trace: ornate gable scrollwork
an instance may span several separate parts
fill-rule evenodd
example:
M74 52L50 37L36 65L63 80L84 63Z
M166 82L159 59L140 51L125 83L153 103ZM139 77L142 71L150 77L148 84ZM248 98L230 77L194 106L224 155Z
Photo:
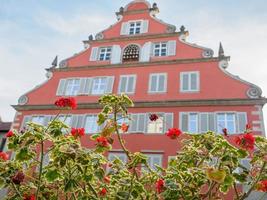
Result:
M262 90L260 88L256 87L252 87L248 89L247 92L248 97L253 98L260 98L262 94Z
M62 60L59 64L59 68L64 68L68 67L68 63L67 60Z
M168 33L174 33L176 30L176 26L172 25L168 25L166 31Z
M27 104L28 100L28 97L26 95L22 95L18 100L18 104L20 105L24 105Z
M96 40L100 40L104 39L104 35L101 31L100 33L96 34L95 38Z
M203 57L205 58L209 58L213 57L214 53L215 52L211 49L205 49L202 54Z

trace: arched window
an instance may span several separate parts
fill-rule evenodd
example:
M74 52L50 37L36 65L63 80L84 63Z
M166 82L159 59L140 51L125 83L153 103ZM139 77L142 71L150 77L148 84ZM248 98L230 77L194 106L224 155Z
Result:
M139 55L140 51L138 46L136 45L132 45L134 44L127 46L124 51L123 54L123 62L126 62L139 61Z

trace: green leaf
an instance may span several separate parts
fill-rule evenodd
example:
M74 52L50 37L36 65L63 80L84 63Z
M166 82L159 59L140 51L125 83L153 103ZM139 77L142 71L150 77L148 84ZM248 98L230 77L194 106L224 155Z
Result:
M2 189L5 185L5 180L4 179L0 177L0 189Z
M238 150L237 151L237 152L239 156L239 158L246 158L248 156L248 152L244 150L240 149Z
M71 179L69 179L66 184L64 188L65 192L66 192L70 191L78 186L78 184L75 180Z
M98 115L98 119L97 122L99 126L103 124L106 120L106 118L104 114L103 113L99 113Z
M27 147L20 149L19 153L18 151L16 155L16 160L19 161L27 161L31 159L33 157L34 153L30 152L29 151Z
M45 175L46 178L48 182L52 182L60 178L61 175L60 174L58 171L59 170L54 169L53 171L53 169L49 169Z

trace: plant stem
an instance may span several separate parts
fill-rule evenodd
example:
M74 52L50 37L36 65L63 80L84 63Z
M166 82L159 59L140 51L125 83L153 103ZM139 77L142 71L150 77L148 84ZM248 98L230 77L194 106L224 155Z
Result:
M41 155L39 169L39 173L38 182L37 191L35 197L37 200L38 200L38 195L40 190L42 175L43 166L44 152L44 142L42 139L41 144Z
M262 166L259 174L255 181L253 183L251 187L248 192L244 193L242 197L241 196L240 200L243 200L248 197L253 190L256 185L259 181L266 165L266 162L264 162Z
M23 199L22 195L20 193L15 184L11 181L11 183L17 194Z
M91 191L92 191L96 198L98 198L98 194L97 193L93 187L90 183L89 181L88 184L88 185Z
M119 132L117 124L117 106L115 105L113 109L114 109L114 114L115 130L117 135L121 146L123 150L126 154L129 160L131 160L130 152L129 151L125 146L123 142L122 138Z

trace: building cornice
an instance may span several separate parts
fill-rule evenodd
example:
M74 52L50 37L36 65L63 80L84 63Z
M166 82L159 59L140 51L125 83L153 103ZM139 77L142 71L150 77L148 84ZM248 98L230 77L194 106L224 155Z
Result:
M160 101L139 101L135 102L135 108L156 108L161 107L159 108L166 107L184 107L188 106L192 107L192 106L196 107L201 106L238 106L259 105L263 105L267 103L267 98L259 98L257 99L214 99L192 100L182 100ZM18 111L44 110L58 110L58 109L55 105L49 104L47 105L13 105L13 108ZM102 107L97 103L79 103L78 105L78 109L98 109Z
M106 39L96 40L86 40L82 42L84 43L93 44L100 43L115 42L130 41L143 40L154 39L170 37L175 36L179 37L181 33L179 32L175 32L173 33L169 33L151 34L146 34L134 35L128 36L130 35L125 36L121 36L119 37Z
M113 64L100 65L80 66L74 67L58 68L50 69L54 72L59 71L75 71L88 70L101 69L116 68L120 68L139 67L143 67L159 65L163 65L182 64L194 63L209 62L219 62L219 58L217 57L213 57L211 58L194 58L182 59L166 60L162 60L147 62L133 62L129 63ZM226 57L229 58L230 60L230 57Z

